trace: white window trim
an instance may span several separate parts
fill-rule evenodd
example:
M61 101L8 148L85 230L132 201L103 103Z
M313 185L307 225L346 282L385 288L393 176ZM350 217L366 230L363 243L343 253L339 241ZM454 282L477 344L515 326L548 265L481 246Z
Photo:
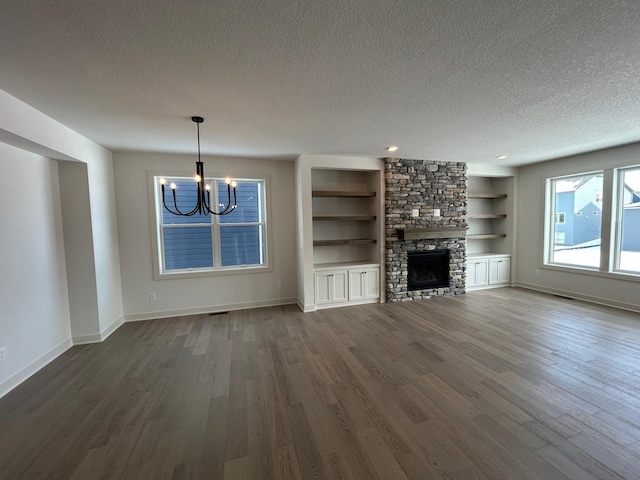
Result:
M155 177L177 177L192 178L194 172L157 170L147 170L147 176L151 237L153 261L153 280L183 279L191 278L246 274L265 273L274 271L272 259L273 257L271 228L269 228L269 222L272 217L271 211L270 178L268 174L253 173L247 174L230 174L233 172L221 173L215 172L211 173L207 172L207 178L224 178L229 177L252 180L264 180L264 211L265 219L263 223L265 248L264 247L265 265L238 266L182 270L163 271L162 265L161 248L162 237L159 233L159 218L157 214L158 203L162 209L159 193L160 186Z
M551 270L578 273L607 278L636 282L640 282L640 273L618 269L620 252L618 244L621 234L621 227L622 203L618 193L622 191L622 177L619 172L626 170L637 169L640 165L631 165L629 166L584 172L568 173L545 179L545 189L544 238L542 264L539 268ZM554 180L598 173L603 173L603 205L601 213L601 238L600 261L599 267L594 267L556 262L551 261L554 246L555 220L555 187Z

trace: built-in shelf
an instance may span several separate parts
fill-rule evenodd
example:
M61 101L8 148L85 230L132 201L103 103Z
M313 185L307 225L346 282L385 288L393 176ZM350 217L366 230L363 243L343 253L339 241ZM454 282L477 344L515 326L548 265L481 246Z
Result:
M508 214L502 213L492 213L488 214L468 214L467 217L469 219L489 219L506 218Z
M467 197L469 198L482 199L490 199L507 198L507 194L491 193L468 193Z
M503 238L507 236L506 234L502 233L489 233L485 234L471 234L467 235L467 239L474 240L486 239Z
M377 239L339 239L335 240L313 240L313 246L326 246L349 245L356 245L375 244Z
M323 215L321 216L314 216L312 217L314 221L367 221L376 219L376 215Z
M312 197L376 197L376 191L332 191L316 190L312 190Z

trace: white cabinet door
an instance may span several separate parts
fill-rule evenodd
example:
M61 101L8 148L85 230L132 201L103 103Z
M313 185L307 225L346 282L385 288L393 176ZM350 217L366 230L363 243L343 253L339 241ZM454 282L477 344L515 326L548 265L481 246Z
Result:
M315 302L317 305L331 303L332 299L331 298L331 276L330 272L320 272L315 274Z
M489 261L485 258L474 258L467 260L467 266L466 287L476 287L489 285Z
M379 268L370 268L366 271L364 276L366 280L365 282L364 297L366 299L378 299L380 296L380 272Z
M366 272L359 269L350 269L349 272L349 300L352 301L359 300L363 300L365 297Z
M505 257L501 258L490 259L489 282L490 285L506 284L510 284L510 258Z
M380 294L379 281L379 268L367 267L369 268L355 268L349 270L349 301L353 301L375 299L379 298Z
M346 302L348 298L348 287L347 273L346 269L341 271L336 271L332 272L332 297L333 302Z
M323 271L315 273L315 300L317 305L342 302L347 302L347 270L336 270L334 271Z

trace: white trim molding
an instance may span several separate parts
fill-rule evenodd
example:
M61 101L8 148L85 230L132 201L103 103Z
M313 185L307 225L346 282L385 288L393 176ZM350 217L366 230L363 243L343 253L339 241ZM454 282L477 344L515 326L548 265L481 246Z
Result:
M73 346L71 338L68 338L56 346L10 377L0 384L0 398L1 398L43 368L48 364L57 358Z

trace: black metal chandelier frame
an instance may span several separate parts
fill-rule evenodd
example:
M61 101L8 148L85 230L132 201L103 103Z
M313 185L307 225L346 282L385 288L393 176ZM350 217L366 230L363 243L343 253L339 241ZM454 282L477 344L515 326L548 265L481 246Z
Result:
M197 126L198 159L196 163L196 171L195 178L197 190L196 206L190 212L182 212L177 205L176 191L177 187L175 183L170 183L173 199L173 209L167 205L165 194L166 179L162 178L160 180L162 195L162 201L165 209L172 214L180 216L192 216L196 214L209 214L221 216L232 213L237 207L236 182L226 178L227 190L227 203L223 210L217 211L211 209L210 193L211 187L205 180L204 170L204 166L201 160L200 137L200 124L204 122L203 117L193 116L192 120ZM231 192L233 189L233 205L231 202Z

